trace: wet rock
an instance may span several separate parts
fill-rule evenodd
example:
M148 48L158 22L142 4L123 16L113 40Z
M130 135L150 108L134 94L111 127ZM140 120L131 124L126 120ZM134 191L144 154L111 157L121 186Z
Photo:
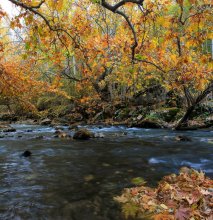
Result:
M84 176L84 180L87 182L91 181L95 179L95 176L91 174Z
M144 117L141 115L142 114L138 115L137 120L140 120Z
M111 165L107 163L102 163L102 166L105 167L110 167Z
M208 117L205 122L204 122L207 128L209 127L213 127L213 115L212 117Z
M68 130L72 130L77 131L78 130L78 126L82 123L77 122L72 124L68 127Z
M94 134L87 129L81 129L76 132L75 133L73 136L73 139L86 140L87 140L94 137Z
M16 132L16 129L11 127L9 127L4 129L3 128L3 132L6 132L4 133L9 132Z
M62 130L58 130L54 133L57 134L53 137L60 138L71 138L71 136L65 132L61 131Z
M132 125L133 127L146 128L153 128L155 129L164 127L158 122L153 120L148 119L144 119L144 120L137 122L133 123Z
M175 139L175 140L180 141L192 141L192 139L188 137L183 135L178 135L180 136L176 136Z
M43 125L50 125L52 121L50 119L46 118L47 119L42 120L40 124Z
M25 152L21 154L21 156L25 157L29 157L33 154L28 150L25 151Z
M121 132L119 133L115 133L111 136L116 137L123 137L129 134L126 132Z
M12 127L6 123L0 123L0 130L1 132L8 129L11 129Z
M56 126L54 127L56 131L60 131L64 130L64 128L60 126Z
M58 131L57 129L54 133L57 135L63 133L63 132L60 128Z

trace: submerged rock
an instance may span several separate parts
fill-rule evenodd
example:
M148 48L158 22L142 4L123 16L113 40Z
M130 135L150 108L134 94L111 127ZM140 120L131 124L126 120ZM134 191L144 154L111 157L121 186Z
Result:
M91 139L89 138L94 138L94 134L87 129L81 129L76 132L75 133L73 136L73 139L86 140Z
M33 154L28 150L25 151L25 152L21 154L21 156L25 157L29 157Z
M175 139L175 140L180 141L192 141L192 139L188 137L183 135L178 135L180 136L176 136Z
M60 138L71 138L71 136L65 132L64 132L61 130L56 130L55 134L57 134L53 137Z
M39 140L43 139L45 137L43 135L39 135L39 136L34 137L34 139Z

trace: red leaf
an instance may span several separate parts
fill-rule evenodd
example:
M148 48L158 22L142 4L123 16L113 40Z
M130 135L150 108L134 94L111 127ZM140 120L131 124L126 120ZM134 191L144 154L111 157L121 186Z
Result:
M178 208L180 209L176 210L175 215L175 219L180 220L184 220L189 219L190 215L190 209L188 208L180 207Z

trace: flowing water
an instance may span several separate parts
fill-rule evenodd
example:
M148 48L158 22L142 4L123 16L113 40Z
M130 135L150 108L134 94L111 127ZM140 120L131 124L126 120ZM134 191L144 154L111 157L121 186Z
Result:
M87 128L97 133L103 133L106 137L97 139L92 139L85 141L60 139L54 138L55 129L50 127L35 126L29 125L11 125L18 130L13 133L9 133L1 137L0 142L0 219L4 220L9 219L33 219L37 220L41 219L78 220L121 220L119 207L113 200L113 196L120 194L123 188L132 186L131 179L137 177L141 177L145 179L150 186L155 186L160 179L165 175L173 172L177 173L179 168L183 166L188 166L205 172L207 176L213 177L213 131L211 130L181 132L166 130L141 129L120 127L105 127L91 126ZM193 140L190 142L181 142L175 140L175 136L183 134ZM32 152L32 156L28 158L19 156L27 149ZM65 131L69 131L64 127Z

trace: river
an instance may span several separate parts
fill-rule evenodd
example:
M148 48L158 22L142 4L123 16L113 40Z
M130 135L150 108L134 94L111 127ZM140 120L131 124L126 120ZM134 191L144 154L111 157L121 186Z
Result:
M91 126L87 126L92 132L104 134L105 138L91 139L86 141L59 139L54 137L55 128L33 125L24 125L14 124L13 126L17 131L0 137L0 219L5 220L14 219L40 220L38 219L57 220L121 220L119 206L113 200L113 196L120 194L123 188L133 186L131 180L136 177L142 177L147 181L147 185L155 186L160 179L165 175L173 172L177 173L180 167L184 166L188 166L205 172L207 176L213 177L213 130L187 131L183 132L163 129L146 129L128 128L120 126L113 127ZM188 142L183 142L175 140L176 135L185 135L193 140ZM26 150L32 151L32 156L28 158L19 156ZM63 127L64 130L73 134L67 127Z

